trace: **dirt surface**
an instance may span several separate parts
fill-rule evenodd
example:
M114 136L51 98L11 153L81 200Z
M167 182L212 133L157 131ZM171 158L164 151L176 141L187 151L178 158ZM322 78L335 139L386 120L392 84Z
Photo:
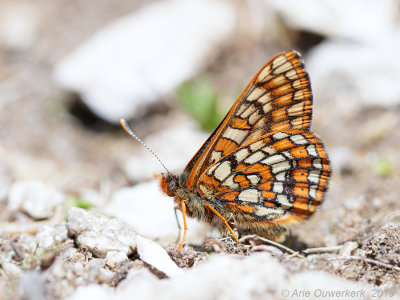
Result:
M209 253L244 255L265 251L277 258L285 267L294 272L306 269L329 272L350 280L366 282L373 285L398 288L400 284L400 160L400 106L385 108L346 104L345 100L335 104L322 94L314 95L313 131L322 138L331 157L333 173L325 202L311 219L292 229L286 245L296 252L278 248L254 237L245 240L239 246L229 239L208 239L201 248L185 248L177 255L176 244L166 250L179 267L194 268L206 260ZM52 81L52 65L88 37L97 29L115 18L143 5L146 1L63 1L35 0L35 9L45 16L41 18L34 42L27 50L15 50L0 42L0 175L6 187L16 180L38 179L58 188L69 196L80 197L88 190L97 191L104 205L113 191L131 184L123 169L125 161L142 146L129 140L121 129L96 118L75 102L76 98L64 93ZM305 56L309 47L319 41L312 36L282 28L286 39L274 40L248 34L244 25L240 25L236 39L204 71L211 78L216 89L221 96L221 107L228 108L246 82L269 58L284 49L299 49ZM52 252L28 262L24 261L24 253L33 253L28 249L19 249L19 240L27 236L2 233L0 243L0 254L14 253L12 260L17 263L25 262L24 270L47 270L65 248L57 248ZM170 122L171 116L188 114L177 104L174 94L163 100L163 111L155 109L134 120L136 130L144 138ZM29 218L23 214L6 213L7 195L6 191L0 204L0 224L23 222ZM118 284L125 276L131 264L107 283L111 286ZM353 241L355 247L348 251L337 247ZM2 0L0 9L14 5L14 1ZM324 248L313 253L304 250L316 247ZM338 149L345 149L345 155L337 154ZM7 279L0 272L0 282ZM246 13L240 21L245 24ZM75 247L70 243L62 247ZM20 2L30 6L30 1ZM53 294L56 298L63 295Z

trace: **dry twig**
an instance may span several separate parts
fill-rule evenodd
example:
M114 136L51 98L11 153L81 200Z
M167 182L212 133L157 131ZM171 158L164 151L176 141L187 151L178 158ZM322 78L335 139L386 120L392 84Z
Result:
M338 256L336 257L332 257L327 259L330 260L356 260L361 261L372 264L389 269L395 270L399 272L400 272L400 267L398 267L388 264L384 263L371 259L362 257L354 256Z
M272 245L282 249L292 254L290 255L292 256L297 256L302 258L306 258L297 252L283 245L276 242L270 240L266 238L258 236L259 235L248 235L243 237L238 241L243 242L251 238L258 239L264 242Z
M304 253L309 254L325 252L329 253L336 252L340 251L342 247L341 244L340 246L322 247L310 248L303 250Z

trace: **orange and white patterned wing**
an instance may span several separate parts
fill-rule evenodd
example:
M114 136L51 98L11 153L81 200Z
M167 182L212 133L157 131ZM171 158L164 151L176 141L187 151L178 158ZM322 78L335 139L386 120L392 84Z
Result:
M312 95L309 77L304 68L303 60L298 52L288 51L278 55L268 62L254 77L236 101L224 119L186 167L185 171L187 175L186 188L194 189L199 178L204 171L208 167L237 149L242 145L251 141L271 131L290 129L296 129L309 130L312 112Z
M238 220L243 224L248 224L248 228L262 225L284 223L297 219L302 219L312 214L317 206L322 202L330 174L329 161L321 141L310 132L301 130L282 130L266 134L240 147L207 169L198 180L197 189L203 198L227 208L242 219Z

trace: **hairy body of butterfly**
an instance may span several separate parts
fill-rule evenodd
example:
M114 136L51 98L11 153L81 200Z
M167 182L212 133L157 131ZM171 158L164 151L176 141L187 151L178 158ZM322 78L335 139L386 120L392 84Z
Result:
M309 131L312 117L312 95L309 77L305 70L301 55L294 51L287 51L276 56L259 71L244 90L223 120L188 164L180 176L169 173L162 176L160 181L162 189L167 195L173 197L183 213L185 228L184 237L179 249L184 245L186 230L186 215L210 222L225 224L237 241L237 239L228 222L276 240L285 232L285 226L309 217L322 202L330 174L329 160L321 141Z

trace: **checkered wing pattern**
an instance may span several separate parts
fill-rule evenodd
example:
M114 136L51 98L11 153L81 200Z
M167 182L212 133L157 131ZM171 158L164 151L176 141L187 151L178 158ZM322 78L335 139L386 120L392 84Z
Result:
M221 123L189 163L184 171L188 174L186 187L192 190L196 188L199 179L207 168L237 150L244 145L270 132L290 129L309 130L312 112L312 94L308 75L304 69L303 59L296 51L287 51L276 56L263 67L255 76L244 90Z
M302 219L313 213L317 205L321 203L324 193L327 188L327 182L330 174L329 161L320 140L311 133L303 130L282 130L265 134L245 144L221 159L206 170L199 179L197 186L199 193L206 198L212 194L215 201L232 211L238 217L240 222L249 228L288 222L294 219Z

